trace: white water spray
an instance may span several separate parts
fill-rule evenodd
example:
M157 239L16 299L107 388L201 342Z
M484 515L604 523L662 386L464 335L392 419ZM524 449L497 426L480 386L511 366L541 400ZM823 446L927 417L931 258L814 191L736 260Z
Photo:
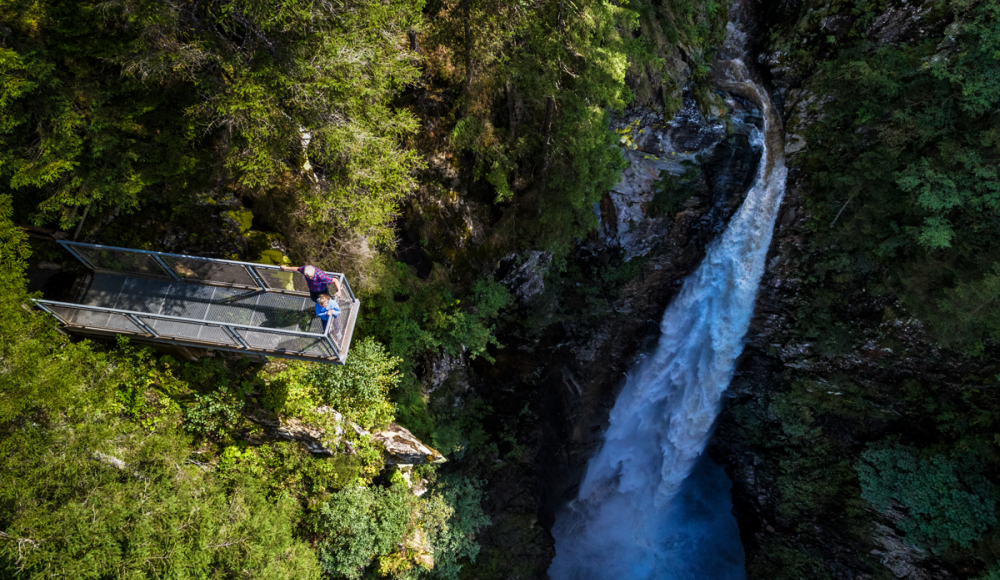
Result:
M717 87L739 93L758 104L764 116L764 131L755 135L764 146L756 181L723 235L710 245L702 265L686 279L679 294L663 315L657 350L631 371L612 411L603 446L589 464L577 499L558 515L552 531L556 541L556 556L548 573L553 580L632 580L713 577L710 572L693 577L683 564L706 532L690 529L684 506L674 500L706 445L720 407L721 396L729 384L747 332L785 184L783 129L766 92L752 80L740 58L720 62L715 70ZM742 44L742 38L731 24L729 38Z

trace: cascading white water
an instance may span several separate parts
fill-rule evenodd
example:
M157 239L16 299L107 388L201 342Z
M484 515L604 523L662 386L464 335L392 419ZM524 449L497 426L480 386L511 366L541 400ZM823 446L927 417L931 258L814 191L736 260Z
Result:
M558 514L552 532L556 542L556 556L548 573L553 580L630 580L714 577L709 573L700 575L681 564L692 557L699 531L688 529L687 508L675 499L704 449L720 407L720 399L729 384L747 332L785 184L783 129L766 92L752 80L741 59L732 58L716 66L717 87L739 93L758 104L764 116L763 132L755 134L764 148L756 180L724 234L710 245L702 265L686 279L679 294L663 315L658 348L631 371L615 404L601 450L591 460L577 498ZM729 39L742 54L743 36L730 24Z

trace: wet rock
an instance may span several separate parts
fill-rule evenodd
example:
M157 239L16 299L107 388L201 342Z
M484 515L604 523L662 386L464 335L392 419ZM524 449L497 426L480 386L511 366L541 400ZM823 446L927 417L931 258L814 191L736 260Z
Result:
M693 160L697 154L707 152L722 139L726 131L726 125L720 117L706 118L698 107L689 85L683 92L682 106L668 122L664 123L662 117L646 112L639 117L642 125L634 141L637 150L667 159L678 161L685 159Z
M732 124L734 130L717 144L711 155L703 164L703 172L710 191L710 199L714 208L735 203L736 208L742 201L742 196L752 185L756 176L762 150L759 143L751 141L751 132L759 118L751 115L737 117Z
M412 495L419 497L427 492L427 480L414 475L412 466L406 465L398 467L399 471Z
M888 6L886 10L873 21L866 31L866 36L880 44L888 44L898 42L904 39L911 41L924 35L929 24L923 20L934 8L934 2L928 0L924 2L914 2Z
M787 134L786 136L785 155L789 156L800 152L806 148L806 140L802 135L796 134Z
M432 357L429 366L429 372L425 381L426 385L424 391L429 394L432 393L445 384L454 370L463 369L466 363L464 355L453 356L446 353L441 353Z
M625 253L624 260L648 255L653 246L661 240L669 237L675 216L661 215L662 207L657 206L657 191L666 175L681 179L697 196L682 203L687 209L700 208L694 218L700 232L719 232L738 206L755 177L761 149L751 138L755 127L761 123L760 114L753 106L737 97L729 97L725 102L726 109L717 112L728 116L706 118L701 112L688 89L681 108L668 123L656 113L637 108L630 110L613 124L629 164L618 183L602 199L597 209L601 222L599 241L604 245L621 247ZM700 207L706 202L708 214L703 216Z
M403 545L405 549L405 553L412 558L415 564L425 569L432 569L434 565L433 548L425 533L418 527L414 527L412 531L404 538Z
M636 151L625 151L625 157L630 163L629 167L623 172L621 180L607 195L612 209L607 213L613 216L614 221L607 220L607 226L601 231L604 243L621 247L626 253L625 259L646 255L659 237L661 232L666 226L662 218L652 218L648 216L648 207L655 195L654 185L661 177L661 172L668 172L674 175L683 175L684 168L679 161L667 160Z
M927 556L924 551L908 543L896 533L893 529L881 524L876 524L873 540L877 544L878 548L871 551L872 555L879 557L882 564L890 570L896 578L912 580L924 580L930 578L927 574L919 565Z

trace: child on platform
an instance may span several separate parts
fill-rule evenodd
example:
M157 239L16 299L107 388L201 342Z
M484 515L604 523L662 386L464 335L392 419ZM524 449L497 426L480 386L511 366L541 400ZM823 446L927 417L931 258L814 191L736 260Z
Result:
M334 300L327 294L321 294L317 299L315 306L315 313L321 320L324 333L331 316L335 319L340 315L340 308L338 302Z

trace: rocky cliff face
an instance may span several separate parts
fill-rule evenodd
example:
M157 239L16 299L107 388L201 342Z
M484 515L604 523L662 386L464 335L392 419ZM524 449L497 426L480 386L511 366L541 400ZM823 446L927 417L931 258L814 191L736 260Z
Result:
M808 244L807 212L803 206L806 193L802 172L792 173L746 345L710 447L712 457L725 466L733 481L734 511L740 526L750 578L793 578L800 574L855 580L888 577L921 579L970 576L957 570L962 557L942 558L909 543L891 516L880 515L860 498L855 466L869 443L887 438L907 422L906 429L918 431L932 428L903 398L909 383L929 380L937 384L942 399L961 395L963 378L975 373L982 363L928 344L919 321L902 318L880 323L873 322L886 308L902 309L891 298L854 295L847 305L866 340L841 354L820 353L806 336L798 314L805 308L802 276L805 264L820 250ZM965 571L978 569L982 564L965 562Z
M936 347L892 295L870 295L862 289L834 298L854 337L835 352L820 348L809 322L809 270L827 249L812 244L807 176L798 157L810 147L804 136L831 97L814 91L809 82L815 64L786 47L796 26L812 27L804 34L818 43L838 41L848 30L844 15L828 5L814 18L784 4L762 8L757 61L784 116L790 176L747 341L709 451L732 477L734 506L746 552L748 575L753 579L832 578L842 579L975 577L996 559L997 553L934 552L916 547L898 523L908 515L896 508L879 513L861 497L857 468L862 452L875 442L925 437L946 412L975 421L967 384L995 373L996 365ZM517 296L517 307L499 334L506 348L496 353L496 363L430 363L435 386L455 377L463 386L462 404L477 398L492 409L484 428L505 436L489 461L486 509L495 524L481 536L486 569L514 569L510 577L544 577L553 549L547 531L557 506L573 497L588 460L598 446L623 375L653 343L661 313L686 275L701 261L706 244L723 229L750 183L759 158L751 139L759 112L734 96L725 97L725 107L703 109L686 90L680 110L668 120L655 111L636 107L612 123L630 167L595 208L601 227L568 258L570 275L556 272L550 256L540 252L505 257L495 274ZM870 15L870 35L876 45L939 32L945 27L923 4L903 2Z
M790 172L784 206L777 225L746 345L709 449L712 457L725 466L733 481L734 512L739 522L750 579L819 578L853 579L896 578L978 578L996 561L994 536L985 537L981 543L935 550L920 545L904 523L919 517L897 503L878 510L862 495L861 469L866 450L899 442L924 442L942 457L993 430L982 413L991 397L982 395L997 363L989 347L979 359L937 346L890 292L868 293L861 279L850 285L853 290L820 292L811 276L833 248L814 244L815 232L835 225L810 223L810 179L800 154L811 145L803 138L831 98L816 91L812 79L816 66L784 49L794 31L807 37L813 25L837 40L849 30L853 16L832 9L809 25L808 15L784 14L776 7L767 24L774 32L758 56L784 109ZM891 4L869 17L868 39L876 46L940 35L948 23L925 2ZM836 321L817 321L821 307L838 313ZM932 498L944 497L955 484L943 485L930 493ZM922 517L927 526L945 516L939 513ZM836 342L816 332L839 333Z
M632 109L613 123L630 164L618 185L606 195L597 209L601 220L600 230L584 241L569 258L568 275L553 271L551 257L539 252L509 256L500 262L497 277L513 291L518 303L498 335L505 348L495 353L496 363L431 361L425 381L428 391L448 382L462 382L461 404L480 399L492 409L484 428L503 435L509 444L497 446L487 478L485 507L494 524L482 534L484 569L512 566L491 558L515 560L511 577L544 577L553 553L548 530L557 507L574 496L587 462L599 443L624 374L655 340L661 314L685 277L700 263L706 245L726 226L753 180L760 157L760 148L753 143L752 134L760 121L758 110L736 97L728 97L712 117L705 118L687 91L683 107L671 120L645 109ZM529 324L539 330L526 333Z

